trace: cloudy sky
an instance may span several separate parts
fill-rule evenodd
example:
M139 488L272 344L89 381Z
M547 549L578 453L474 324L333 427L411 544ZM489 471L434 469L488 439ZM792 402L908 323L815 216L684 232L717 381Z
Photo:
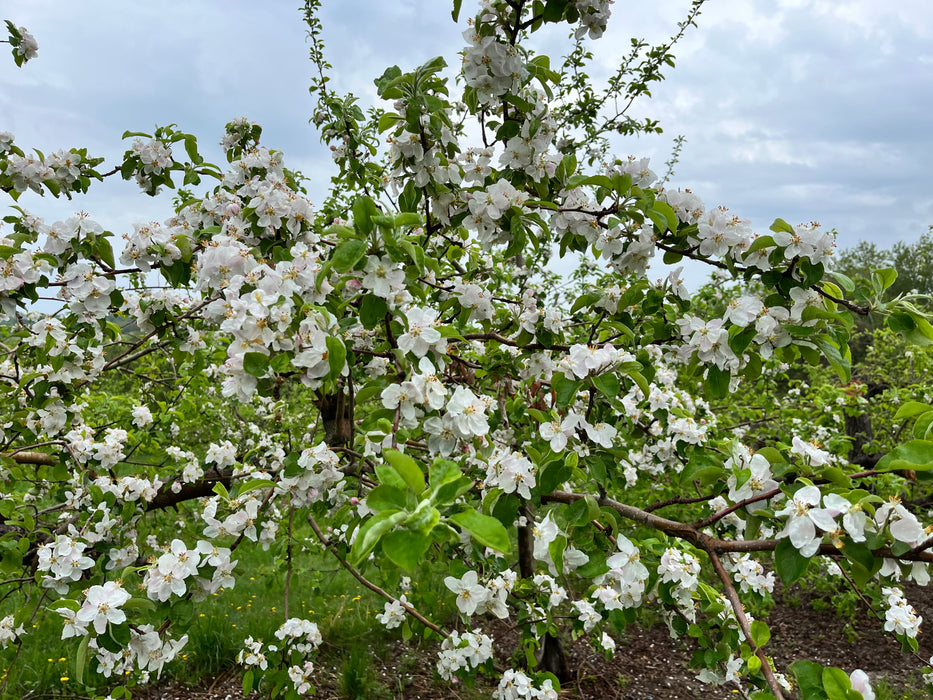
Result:
M660 173L678 133L687 140L672 184L696 191L709 206L725 205L764 232L775 216L797 223L815 220L839 231L842 248L866 238L887 246L897 240L914 240L933 223L933 135L933 4L927 0L709 0L697 24L675 51L678 63L638 113L661 120L664 135L618 140L617 155L647 155ZM218 142L228 119L243 115L264 125L264 144L285 150L287 164L311 177L312 201L322 199L332 164L308 121L314 104L307 92L312 66L297 0L269 0L260 7L250 0L189 0L184 3L131 3L124 0L6 2L4 17L32 31L40 45L39 57L20 70L9 59L0 64L0 130L13 131L20 146L50 150L79 145L116 163L126 146L119 139L124 130L151 131L155 124L173 123L197 135L210 160L220 161ZM392 63L409 68L441 54L453 65L464 42L444 0L333 0L324 2L325 43L338 91L353 91L366 106L376 98L371 80ZM635 35L657 44L671 34L689 6L689 0L627 0L615 4L609 32L592 46L597 59L593 77L608 76ZM170 204L138 193L130 183L109 182L86 199L57 203L26 194L21 205L54 221L82 208L116 233L138 222L166 218ZM543 42L559 56L564 32L554 30ZM473 3L464 1L464 20Z

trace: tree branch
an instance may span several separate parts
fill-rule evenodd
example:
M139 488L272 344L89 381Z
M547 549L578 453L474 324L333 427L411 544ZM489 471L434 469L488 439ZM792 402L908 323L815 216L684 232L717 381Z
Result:
M395 598L389 593L364 577L360 572L346 561L336 550L334 544L323 533L313 517L309 512L307 519L320 542L324 545L345 569L367 588L393 603L398 602L406 612L429 628L446 638L450 635L440 627L426 618L412 606Z

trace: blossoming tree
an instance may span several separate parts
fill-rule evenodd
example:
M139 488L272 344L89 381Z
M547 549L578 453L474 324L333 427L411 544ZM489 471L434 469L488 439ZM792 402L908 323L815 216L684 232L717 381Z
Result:
M599 39L611 17L611 0L486 0L465 25L462 64L453 82L441 57L408 71L392 66L374 81L384 105L367 112L329 88L316 0L306 0L318 105L314 119L339 168L330 197L315 210L280 152L260 145L261 128L245 119L232 121L224 136L225 167L204 162L194 137L169 126L134 134L122 162L107 172L84 149L27 154L8 133L0 134L0 187L15 202L27 191L74 197L105 176L133 180L146 192L177 191L169 218L116 236L85 214L51 223L12 205L0 250L2 465L0 593L20 610L0 620L0 645L28 645L28 622L51 614L74 641L79 678L85 665L121 678L157 675L187 641L173 623L182 607L236 585L236 549L292 537L292 523L301 518L342 566L387 600L379 623L441 640L436 667L441 679L498 673L498 698L553 698L567 674L560 620L604 650L647 600L663 611L673 633L695 638L704 682L737 682L757 697L787 698L795 682L805 697L856 698L871 692L865 675L799 661L787 676L767 655L768 625L747 615L741 600L798 580L817 558L833 559L854 586L883 588L885 627L914 649L920 620L894 582L904 573L925 584L932 540L915 513L864 488L874 474L933 467L933 445L922 431L865 471L802 435L752 450L719 424L710 403L780 364L828 362L846 379L852 314L885 313L891 327L924 344L933 340L928 318L905 301L876 302L893 280L889 270L876 273L871 290L825 272L835 237L812 225L792 226L779 219L761 236L723 207L708 207L692 191L664 189L645 160L611 155L607 135L657 129L626 114L671 62L671 47L700 11L698 0L670 43L652 48L637 41L603 92L588 82L585 41ZM316 622L286 613L273 646L247 637L241 656L247 682L294 698L313 690ZM646 271L658 255L669 265L690 257L757 287L731 300L719 317L701 317L676 271L654 284ZM397 582L427 557L463 561L468 569L443 580L464 624L429 619ZM515 620L530 652L522 669L502 666L483 624L493 618ZM559 67L527 48L528 37L553 25L572 27L576 47ZM220 435L181 420L185 401L206 413L246 418L254 434L246 441L236 425ZM26 30L7 23L17 65L34 57L38 45ZM169 507L184 513L181 529L164 527ZM901 418L930 415L933 407L916 402Z

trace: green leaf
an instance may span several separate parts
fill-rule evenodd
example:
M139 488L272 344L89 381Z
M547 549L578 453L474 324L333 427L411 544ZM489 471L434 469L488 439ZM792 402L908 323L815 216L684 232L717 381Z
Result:
M879 293L890 288L892 284L896 281L898 274L896 268L883 268L885 269L875 270L871 272L872 280L872 284Z
M933 406L915 401L909 401L899 407L894 417L895 421L913 417L920 414L925 413L929 411L933 411Z
M384 319L388 309L386 301L380 297L371 294L367 294L362 297L360 307L360 321L366 329L372 329Z
M568 379L562 372L557 372L552 375L551 385L556 394L556 398L557 406L562 407L569 405L575 398L578 391L582 386L584 382Z
M396 525L409 516L406 512L390 511L385 511L379 513L368 520L361 526L350 552L349 559L354 566L358 566L372 552L383 536L387 533Z
M575 301L571 308L571 314L576 313L579 309L591 306L598 301L604 296L604 292L588 292L578 297Z
M374 201L369 196L361 196L355 200L352 206L353 222L356 229L365 235L372 233L375 227L373 218L380 213Z
M916 329L916 325L913 318L908 314L904 312L896 312L889 315L887 319L887 325L896 332L901 333L907 333Z
M96 249L97 247L97 253L101 260L111 268L115 268L115 261L112 246L107 238L102 237L97 240Z
M563 460L549 462L539 475L536 490L540 495L546 495L551 493L561 484L569 479L572 474L571 468L565 464Z
M405 120L397 114L389 112L382 114L379 119L377 129L381 133L391 128L400 122Z
M440 512L431 503L430 499L425 499L420 502L415 510L409 514L404 523L409 530L417 530L426 535L431 532L440 520Z
M711 393L714 398L723 398L728 395L731 376L729 370L723 370L714 365L710 365L707 374L706 383Z
M469 510L452 515L448 518L462 529L470 533L473 538L483 545L508 555L511 545L509 535L502 523L496 518L479 513L473 510Z
M88 648L91 635L87 633L82 640L77 650L75 660L75 677L76 681L79 685L83 685L84 674L87 663Z
M915 471L925 471L933 469L933 441L923 440L912 440L897 447L882 458L875 467L875 471L890 471L907 469Z
M254 672L251 668L244 673L242 684L243 694L245 696L249 696L253 688Z
M849 359L843 356L839 349L826 338L828 337L820 335L811 340L820 348L826 358L837 372L843 382L848 383L851 378L851 365Z
M851 278L841 272L833 271L830 274L835 278L844 291L850 294L855 291L855 284Z
M340 339L333 336L326 336L326 345L328 354L327 357L330 369L330 376L335 377L340 376L346 364L347 351L345 345Z
M416 568L432 543L432 539L427 536L407 530L399 530L387 534L382 540L382 550L391 561L403 570L411 570Z
M460 468L455 462L437 457L432 463L429 468L429 482L433 488L437 488L445 484L450 483L461 477L462 473Z
M746 254L751 254L765 248L775 247L776 244L772 236L762 235L755 238Z
M650 388L647 381L640 371L634 370L623 370L626 375L639 387L645 397L649 396L650 392Z
M788 669L795 677L800 690L800 695L802 699L811 700L826 700L826 695L823 689L822 671L823 669L820 664L807 660L797 660L789 665Z
M331 262L334 269L341 273L345 273L354 268L365 253L367 249L367 244L364 240L356 239L351 239L343 242L336 248L332 257Z
M407 240L403 240L399 242L403 249L408 255L414 264L419 277L424 274L424 250L419 246Z
M254 479L247 481L240 485L237 491L237 495L240 496L255 490L267 488L273 488L276 486L276 482L269 479Z
M440 504L446 504L451 503L459 497L473 488L474 482L466 476L460 476L452 481L446 482L438 488L435 496L434 501Z
M610 373L592 377L592 381L595 387L607 397L611 400L617 399L620 395L620 386L618 377Z
M374 468L378 481L382 484L391 486L404 492L408 490L408 484L395 468L389 464L385 463L377 463Z
M190 159L194 165L199 165L203 162L203 158L198 154L196 136L189 134L184 139L186 152Z
M771 231L776 232L785 232L793 235L795 232L794 228L788 223L784 220L780 218L776 218L770 227L769 227Z
M563 561L563 553L567 546L567 538L563 535L558 535L554 540L549 543L548 551L552 561L559 575L563 575L564 568Z
M393 486L382 484L373 489L366 497L366 506L375 511L396 510L404 510L407 506L406 500L404 492Z
M705 485L719 481L724 472L723 463L711 453L704 451L700 451L689 456L688 462L679 477L682 484L689 486L696 480Z
M788 538L784 538L779 540L778 544L775 550L775 567L779 576L784 583L788 585L799 579L805 572L809 564L809 559L802 556L799 552L792 544Z
M848 692L851 687L851 681L848 675L841 669L833 667L825 667L822 672L822 679L823 687L829 700L847 700L848 696Z
M767 644L771 637L770 629L766 623L760 620L756 620L751 623L750 629L752 639L757 647L762 647Z
M920 415L914 426L913 433L914 437L918 439L928 439L930 436L931 425L933 425L933 411L928 412Z
M851 561L857 563L865 569L871 570L875 563L875 559L869 547L864 544L852 542L846 542L841 550L844 556Z
M671 231L676 232L678 228L678 221L677 216L672 207L668 204L660 200L656 200L653 205L653 210L663 216L665 221L665 225L660 227L662 230L666 228Z
M406 484L412 488L416 494L420 494L425 488L424 472L418 464L413 458L406 454L394 449L388 449L383 452L383 456L387 460L402 478Z
M268 356L262 353L256 352L249 352L244 354L243 359L243 369L246 373L256 377L263 377L267 372L270 364L270 360Z

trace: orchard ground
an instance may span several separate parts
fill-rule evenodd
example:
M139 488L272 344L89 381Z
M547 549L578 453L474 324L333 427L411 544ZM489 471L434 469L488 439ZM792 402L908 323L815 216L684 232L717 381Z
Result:
M900 644L883 630L883 624L862 606L852 618L837 615L832 609L834 594L801 593L797 588L776 593L776 604L766 620L774 633L769 649L780 669L796 659L809 659L825 665L831 662L850 671L860 667L871 676L877 700L911 700L929 697L917 671L924 662L901 651ZM673 640L664 624L647 627L632 627L618 639L616 655L608 661L582 639L569 644L571 667L577 669L576 679L562 686L561 698L637 700L715 700L743 697L732 684L718 688L700 683L688 665L696 646L687 638ZM438 685L434 668L436 646L423 642L415 648L392 643L382 650L364 647L360 648L331 650L317 671L317 698L406 698L463 700L488 697L495 687L494 679L480 679L472 690L461 685ZM194 686L172 680L136 690L133 697L142 700L234 700L262 697L255 693L243 696L240 669L230 668L204 677ZM518 635L505 620L488 628L503 653L517 645ZM933 619L933 601L917 586L906 586L906 592L925 619ZM921 638L919 655L925 659L933 653L933 640ZM347 687L347 676L358 673L358 695Z

